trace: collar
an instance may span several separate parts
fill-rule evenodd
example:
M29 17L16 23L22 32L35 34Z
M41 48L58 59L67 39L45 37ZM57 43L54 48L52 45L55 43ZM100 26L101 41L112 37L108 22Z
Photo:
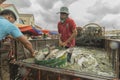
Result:
M69 21L69 17L67 17L64 22L64 23L61 22L59 23L64 24L65 23Z
M69 17L65 19L67 20L64 22L68 22L69 21Z
M0 16L0 19L6 19L2 16Z

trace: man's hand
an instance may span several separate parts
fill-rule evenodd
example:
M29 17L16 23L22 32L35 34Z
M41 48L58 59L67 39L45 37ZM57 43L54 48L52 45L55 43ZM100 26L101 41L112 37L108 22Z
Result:
M67 42L63 42L62 45L63 47L67 46Z
M32 57L34 57L36 52L35 51L32 46L32 43L28 40L27 39L23 34L22 36L21 36L17 38L24 46L24 47L28 49L31 54Z
M63 46L63 47L67 46L67 42L61 42L63 41L59 42L59 46Z
M59 46L62 46L62 42L63 43L60 39L59 44Z
M59 46L63 46L63 47L67 46L68 42L68 40L64 42L62 42L59 38Z
M35 53L33 53L32 52L31 57L35 57Z
M39 51L34 51L31 55L31 57L35 57L35 56L38 52Z

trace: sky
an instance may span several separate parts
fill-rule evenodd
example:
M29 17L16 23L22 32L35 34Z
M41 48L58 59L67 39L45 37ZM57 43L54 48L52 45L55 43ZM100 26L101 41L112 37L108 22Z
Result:
M19 13L22 13L33 14L35 19L35 24L39 25L40 26L44 29L55 30L57 30L57 24L59 21L59 14L55 14L60 11L60 7L65 6L67 6L69 9L69 13L70 11L69 17L73 19L75 21L76 25L82 27L87 24L90 23L96 23L103 27L105 27L106 30L113 30L120 29L120 0L7 0L3 3L8 3L13 4L15 5Z

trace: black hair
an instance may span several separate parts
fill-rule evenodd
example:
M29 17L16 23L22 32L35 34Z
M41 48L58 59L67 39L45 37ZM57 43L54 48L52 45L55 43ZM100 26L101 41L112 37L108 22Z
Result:
M0 15L4 16L2 15L11 15L15 20L16 22L17 18L15 14L12 10L6 9L2 11L1 10Z

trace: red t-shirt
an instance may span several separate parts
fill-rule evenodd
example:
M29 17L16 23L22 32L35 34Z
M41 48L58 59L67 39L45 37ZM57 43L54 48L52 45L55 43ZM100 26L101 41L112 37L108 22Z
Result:
M65 42L65 41L69 39L72 34L74 29L76 28L76 24L75 23L72 19L69 18L68 17L64 23L59 22L58 25L58 31L60 35L61 33L61 41ZM73 38L67 45L67 47L71 47L75 46L75 38Z

